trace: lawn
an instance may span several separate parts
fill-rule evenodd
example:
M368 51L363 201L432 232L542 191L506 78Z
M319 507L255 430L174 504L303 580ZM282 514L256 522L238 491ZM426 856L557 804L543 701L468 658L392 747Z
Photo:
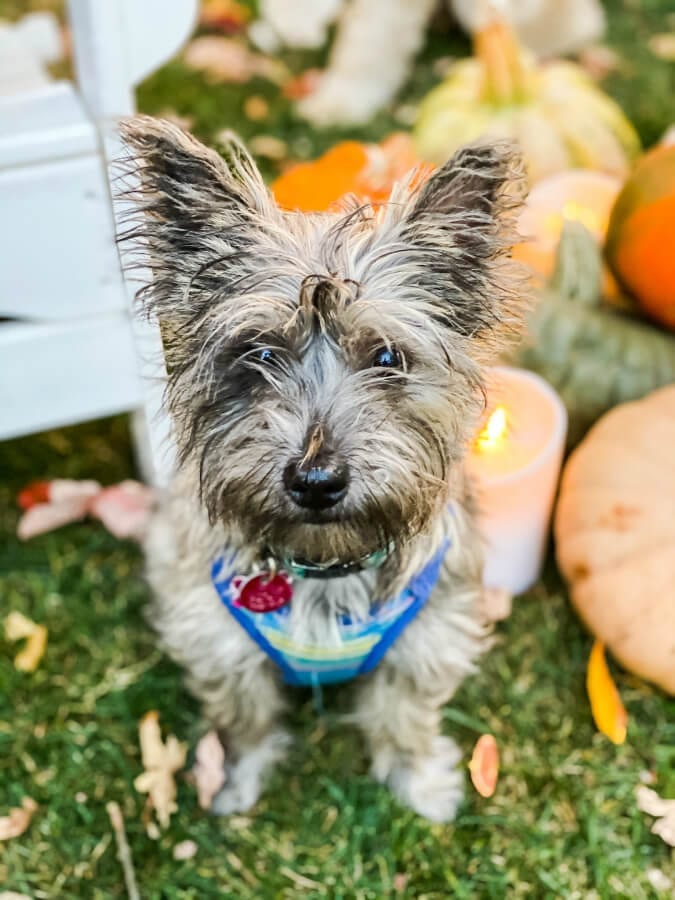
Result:
M105 805L115 799L122 808L143 899L148 898L457 898L652 898L655 869L675 881L674 854L649 831L650 820L636 809L633 790L648 770L675 795L671 748L675 747L675 702L618 669L614 672L630 717L627 743L617 748L594 730L584 689L585 665L591 643L571 610L552 561L542 582L517 603L480 675L469 680L445 713L445 726L468 755L478 735L488 731L496 735L503 761L497 794L486 801L470 790L454 825L430 825L402 807L370 780L359 739L335 721L348 698L348 687L327 694L325 717L316 716L309 696L299 690L293 724L300 740L266 795L249 815L215 820L199 809L193 786L179 779L177 814L158 840L148 838L142 821L144 801L132 785L141 768L136 725L146 710L157 709L164 728L193 746L204 729L197 706L182 688L180 672L158 652L141 615L147 595L138 548L110 537L98 524L78 524L22 545L15 537L17 491L31 479L58 476L116 481L135 473L126 418L118 418L0 444L0 593L2 613L18 609L50 629L46 657L34 674L16 672L11 661L16 648L0 638L0 815L28 794L40 805L26 834L0 845L0 886L38 898L118 898L126 895ZM283 137L295 157L312 156L343 133L318 134L295 120L277 88L262 80L245 85L207 86L200 76L174 61L142 86L138 102L146 112L172 111L193 117L195 132L211 141L223 127L236 127L247 139L260 133ZM656 59L645 44L650 34L675 28L675 0L611 0L610 42L626 62L605 84L635 121L646 143L655 140L670 122L675 94L675 65ZM409 104L433 81L433 59L463 50L464 40L433 35L403 100ZM271 115L263 124L246 120L242 101L252 92L270 101ZM353 136L381 136L395 124L385 113ZM174 861L172 847L188 838L198 843L197 855L188 861ZM40 3L0 0L0 15L12 15ZM298 71L312 60L298 53L287 60Z

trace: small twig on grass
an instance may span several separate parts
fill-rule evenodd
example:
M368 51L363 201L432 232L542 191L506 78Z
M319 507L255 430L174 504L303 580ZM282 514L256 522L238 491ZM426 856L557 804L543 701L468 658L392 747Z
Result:
M130 849L126 836L123 817L119 804L115 802L106 803L106 808L116 839L119 860L123 870L126 887L129 900L140 900L134 867Z

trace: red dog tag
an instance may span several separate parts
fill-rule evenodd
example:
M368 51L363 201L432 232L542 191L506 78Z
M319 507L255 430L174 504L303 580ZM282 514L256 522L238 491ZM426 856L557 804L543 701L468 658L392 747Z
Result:
M292 584L290 578L283 572L278 572L273 576L263 573L248 577L235 577L231 583L234 590L233 603L234 605L243 607L254 613L263 613L276 610L288 604L292 597Z

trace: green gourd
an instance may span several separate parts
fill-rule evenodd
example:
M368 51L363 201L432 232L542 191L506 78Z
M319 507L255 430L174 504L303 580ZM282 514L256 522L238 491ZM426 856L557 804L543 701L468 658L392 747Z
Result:
M517 348L512 362L542 375L561 395L569 414L568 448L575 446L600 416L617 404L641 398L655 389L675 382L675 337L627 313L606 304L602 296L602 256L596 241L582 224L570 221L565 223L558 248L556 266L549 284L543 289L529 318L527 336Z

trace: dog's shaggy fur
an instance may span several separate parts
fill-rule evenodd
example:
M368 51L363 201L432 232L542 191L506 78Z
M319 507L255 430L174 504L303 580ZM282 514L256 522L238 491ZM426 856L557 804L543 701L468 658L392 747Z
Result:
M359 680L353 721L363 730L371 750L374 775L418 812L436 821L452 819L461 795L456 747L440 733L440 709L479 657L485 635L474 610L481 588L481 548L461 461L483 405L481 369L509 331L517 327L522 302L508 262L513 212L521 192L520 166L509 146L475 146L462 150L418 188L413 177L393 190L390 201L377 207L352 203L336 213L306 216L278 210L247 153L233 138L225 159L169 124L141 117L124 125L133 216L122 238L132 243L132 260L152 276L138 295L162 328L168 376L167 403L172 416L179 457L178 472L154 521L147 544L149 577L156 596L151 618L168 653L187 668L190 688L203 701L205 713L227 738L228 780L213 808L222 813L249 808L257 799L265 774L283 754L288 738L279 721L286 704L275 666L223 607L210 581L210 560L224 547L236 554L232 570L246 573L267 554L309 559L320 563L351 562L390 545L394 548L381 568L324 580L306 579L295 583L291 624L297 635L328 643L336 640L335 614L359 616L403 588L450 537L441 577L428 602L372 674ZM319 513L296 506L283 484L286 466L308 457L349 468L348 493L337 505ZM378 365L381 348L392 350L396 367Z

